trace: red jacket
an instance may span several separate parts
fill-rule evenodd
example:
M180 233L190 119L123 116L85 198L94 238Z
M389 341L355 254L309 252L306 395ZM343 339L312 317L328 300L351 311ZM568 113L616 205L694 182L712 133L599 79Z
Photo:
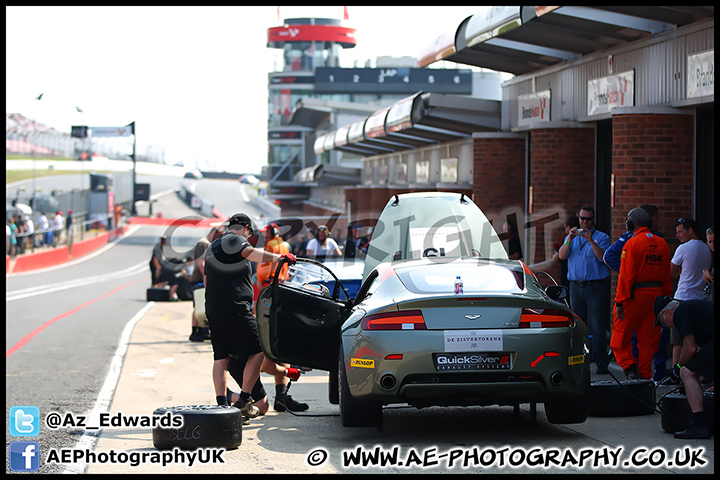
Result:
M640 227L626 243L621 255L621 262L615 301L622 304L633 297L633 288L660 288L662 296L672 294L671 271L671 257L668 245L664 239L654 235L645 227Z

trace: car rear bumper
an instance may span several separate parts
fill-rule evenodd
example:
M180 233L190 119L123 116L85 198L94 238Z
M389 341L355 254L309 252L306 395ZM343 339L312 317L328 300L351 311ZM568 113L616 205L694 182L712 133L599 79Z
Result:
M580 395L586 392L590 383L590 369L583 351L583 341L575 342L575 348L570 348L569 342L549 341L544 344L549 350L557 351L558 355L536 360L540 355L536 353L511 351L512 369L459 370L439 371L434 367L432 351L405 353L400 360L385 359L386 353L390 351L384 341L373 342L372 348L365 346L352 350L347 343L344 350L354 352L344 358L351 395L359 400L382 404L407 403L417 406L444 405L509 405L534 401L541 402L556 398ZM344 337L350 344L355 339Z
M419 374L412 374L402 377L395 377L395 372L387 370L367 378L366 381L351 387L351 392L355 398L383 404L400 403L408 403L416 406L445 405L485 405L526 403L532 401L542 402L554 398L583 394L588 385L589 369L585 366L580 365L556 370L547 378L540 374L527 372L503 373L476 373L462 372Z
M541 402L547 392L545 386L539 382L505 383L496 383L472 384L461 383L427 384L407 384L401 387L398 393L406 402L415 405L484 405L507 404L537 400Z

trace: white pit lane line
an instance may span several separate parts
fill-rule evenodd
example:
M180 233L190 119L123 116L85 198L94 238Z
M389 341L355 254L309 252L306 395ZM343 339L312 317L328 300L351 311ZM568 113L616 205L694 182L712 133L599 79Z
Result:
M140 263L123 270L90 277L83 278L60 283L32 287L25 289L12 291L6 293L6 302L54 292L118 279L136 275L147 271L147 262L144 261Z
M131 235L139 229L143 225L134 225L126 233L97 250L89 254L68 262L58 265L42 269L38 269L25 272L6 274L6 278L17 276L24 276L43 273L78 264L95 257L103 253L111 248L121 240Z

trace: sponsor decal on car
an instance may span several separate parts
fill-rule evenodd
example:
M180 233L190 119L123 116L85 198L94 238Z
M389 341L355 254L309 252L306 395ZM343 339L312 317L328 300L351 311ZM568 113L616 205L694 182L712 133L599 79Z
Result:
M503 331L498 328L493 330L448 330L444 331L444 351L446 352L501 351L503 350Z
M433 354L437 371L458 370L510 370L512 367L510 353L506 352L488 353L489 352L472 353Z
M350 366L352 367L367 368L375 368L374 360L372 359L351 358L351 362Z
M575 356L569 356L568 359L568 365L572 365L581 364L585 362L585 358L584 355L577 355Z

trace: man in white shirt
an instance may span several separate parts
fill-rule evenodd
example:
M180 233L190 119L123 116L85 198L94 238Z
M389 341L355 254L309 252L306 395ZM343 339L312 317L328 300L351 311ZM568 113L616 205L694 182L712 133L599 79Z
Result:
M25 228L25 232L28 236L26 237L27 243L27 248L33 247L35 246L33 232L34 234L34 223L27 213L24 217Z
M326 225L322 225L318 227L317 234L317 238L312 239L308 242L306 251L307 257L314 257L319 261L324 261L327 256L339 256L343 255L334 239L329 237L329 231Z
M703 276L703 270L711 267L712 253L708 245L698 238L696 227L696 222L692 219L680 218L676 223L676 237L681 243L677 248L671 261L671 277L678 280L677 287L673 298L680 301L693 300L706 300L706 295L704 291L705 283ZM682 340L679 336L677 330L673 328L670 332L670 342L673 347L673 365L677 365L682 345Z
M708 245L699 239L696 230L695 220L680 218L676 224L676 236L681 244L677 248L671 261L671 277L679 278L674 298L678 300L689 300L693 299L704 300L706 296L704 290L705 284L702 271L710 267L712 257L712 253Z
M65 228L65 220L62 214L62 211L57 211L55 216L53 219L54 225L51 227L56 231L54 232L55 238L55 245L58 245L62 243L64 239L63 235Z
M50 226L48 219L44 212L42 212L39 218L39 222L38 226L39 230L44 232L43 237L43 243L46 245L53 245L53 234L52 230L49 230Z

